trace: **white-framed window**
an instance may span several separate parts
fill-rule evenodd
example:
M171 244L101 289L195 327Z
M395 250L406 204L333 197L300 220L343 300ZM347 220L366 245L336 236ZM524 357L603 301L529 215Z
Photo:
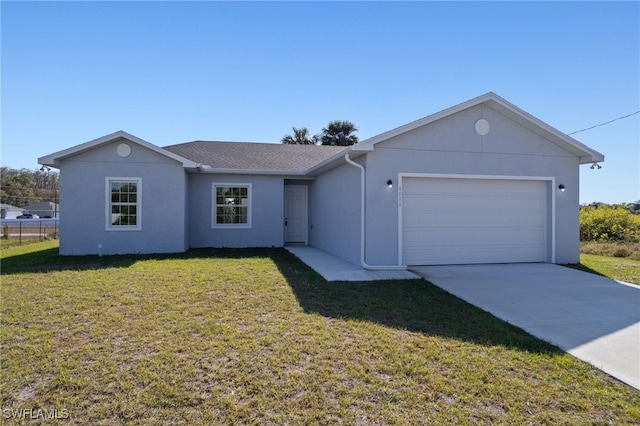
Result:
M106 231L136 231L142 229L142 213L141 209L142 193L142 178L118 177L106 177Z
M223 183L213 183L213 208L212 227L237 228L251 228L251 184Z

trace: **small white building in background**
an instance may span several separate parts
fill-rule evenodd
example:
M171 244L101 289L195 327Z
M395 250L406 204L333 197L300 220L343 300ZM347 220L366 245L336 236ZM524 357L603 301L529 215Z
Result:
M24 214L25 209L7 204L0 203L0 219L16 219L20 215Z

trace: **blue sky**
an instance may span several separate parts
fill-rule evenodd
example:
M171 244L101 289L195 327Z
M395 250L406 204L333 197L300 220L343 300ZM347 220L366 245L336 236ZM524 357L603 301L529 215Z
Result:
M5 2L0 2L2 47L1 66L2 166L36 169L37 158L121 129L160 146L195 140L277 142L294 127L307 127L315 134L332 119L351 119L358 127L361 140L492 91L563 132L569 133L640 110L640 2L276 2ZM640 114L573 136L606 155L601 171L581 166L581 202L630 202L640 199Z

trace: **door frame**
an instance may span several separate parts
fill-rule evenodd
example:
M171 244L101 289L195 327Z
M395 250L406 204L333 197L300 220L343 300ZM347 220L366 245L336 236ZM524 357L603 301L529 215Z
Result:
M304 207L303 222L304 236L303 241L287 241L287 226L283 224L283 232L284 230L283 240L285 245L288 243L294 244L297 243L304 243L304 245L308 245L308 212L308 185L284 185L284 215L288 214L287 213L287 209L289 201L288 193L288 189L304 189ZM285 217L287 216L283 217L283 221L287 218Z

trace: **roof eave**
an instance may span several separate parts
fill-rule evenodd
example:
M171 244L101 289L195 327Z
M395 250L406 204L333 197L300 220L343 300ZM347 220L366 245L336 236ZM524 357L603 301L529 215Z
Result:
M198 168L199 164L159 147L121 130L110 134L75 146L67 149L63 150L38 158L38 164L56 168L60 168L60 161L64 159L90 150L100 146L114 141L120 139L124 139L144 147L181 163L186 168Z
M562 132L552 127L494 93L489 91L488 93L420 119L372 137L357 144L362 149L372 149L378 143L418 128L454 114L480 104L484 104L510 118L524 127L549 139L566 150L579 157L581 164L604 161L604 155L588 147Z
M497 111L508 117L524 127L541 136L553 142L557 145L578 157L580 164L583 164L604 161L604 155L597 151L592 149L563 132L551 126L546 123L507 101L494 93L491 93L484 96L492 95L483 101L488 107Z
M322 162L306 170L305 174L312 176L317 176L341 164L346 162L344 158L346 153L352 153L351 158L354 159L359 157L373 150L373 147L359 147L357 143L348 147L347 149L340 151Z
M305 176L306 174L305 170L284 170L262 169L243 169L223 168L219 168L203 165L197 169L199 173L217 174L247 175L263 175L286 176Z

